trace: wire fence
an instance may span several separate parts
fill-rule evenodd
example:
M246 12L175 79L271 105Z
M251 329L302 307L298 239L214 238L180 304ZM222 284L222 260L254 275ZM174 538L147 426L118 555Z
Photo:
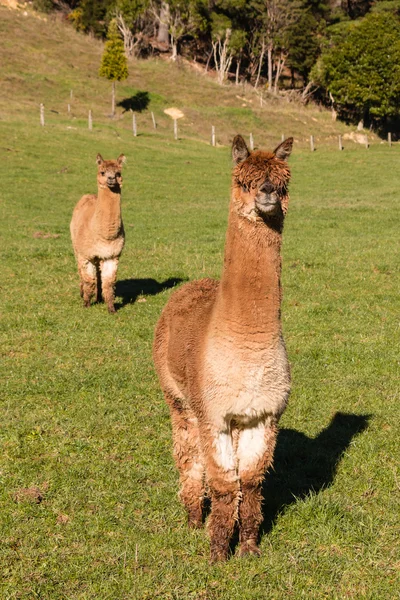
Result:
M344 134L316 135L312 133L308 135L294 136L296 143L312 152L325 148L336 149L340 151L362 147L368 150L373 145L385 145L390 148L399 143L393 141L391 132L387 133L387 139L380 138L372 132L359 131ZM179 122L183 114L175 118L162 113L156 115L154 110L150 111L140 111L140 124L138 118L138 114L132 110L123 112L131 116L131 129L133 138L143 134L155 133L161 131L175 140L196 137L180 127ZM218 132L217 125L211 124L209 128L209 140L203 138L202 141L209 141L210 145L214 147L227 145L228 134L224 131ZM96 123L91 108L87 112L87 127L90 132L98 125L104 125L104 117ZM39 107L39 122L42 127L46 127L47 117L44 104L42 102ZM72 104L74 96L72 89L70 95L70 101L67 105L66 116L77 121L78 117L73 114ZM248 142L250 150L257 149L257 141L253 132L248 132ZM281 133L281 141L293 134ZM50 113L60 114L60 112L50 109ZM79 121L84 121L81 110ZM207 127L203 122L203 130ZM54 116L51 122L54 123ZM263 145L265 140L263 135Z

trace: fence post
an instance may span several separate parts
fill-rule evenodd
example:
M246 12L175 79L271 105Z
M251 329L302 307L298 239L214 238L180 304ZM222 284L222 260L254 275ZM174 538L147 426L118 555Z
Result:
M214 148L216 144L215 133L215 126L212 126L211 131L211 144Z
M40 107L40 122L41 126L43 126L45 125L44 116L44 106L41 102Z
M365 135L365 144L367 150L369 148L368 137L369 136Z
M69 115L71 111L71 107L69 103L68 103L67 107L68 113Z
M391 134L389 131L388 136L388 144L390 148L392 145L392 141Z
M314 140L314 136L311 135L310 138L310 148L311 152L314 152L315 151Z
M93 111L89 110L88 121L88 126L89 130L92 130L93 126L92 119L92 112Z
M251 151L255 150L254 149L254 142L253 135L254 134L250 133L249 140L249 146Z
M282 143L285 139L284 133L282 133L281 138Z
M72 101L73 95L73 91L71 88L70 93L70 98Z
M342 143L342 137L343 136L339 135L339 150L342 151L344 149Z
M178 124L177 119L174 119L174 139L177 140L178 138Z
M132 116L132 120L133 136L136 137L137 137L137 129L136 116L134 112Z
M151 112L152 120L154 129L158 128L157 127L155 118L154 113L155 112Z

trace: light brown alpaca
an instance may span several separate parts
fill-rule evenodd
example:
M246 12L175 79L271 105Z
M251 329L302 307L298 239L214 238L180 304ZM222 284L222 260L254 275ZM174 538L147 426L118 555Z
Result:
M280 312L281 296L281 240L284 217L288 206L288 187L290 172L285 159L291 154L293 139L289 138L277 147L273 153L258 151L250 153L242 137L236 135L231 152L235 161L223 271L221 281L205 279L188 283L172 295L157 324L154 345L154 360L162 388L171 413L173 432L174 455L180 473L181 487L180 496L188 512L190 526L200 526L206 487L211 499L211 512L208 523L211 545L211 561L224 559L228 556L229 544L237 520L240 534L240 554L259 554L258 536L261 520L261 488L266 470L271 466L276 441L278 421L287 404L290 388L290 373L281 328Z
M114 298L114 289L119 259L125 242L124 229L121 214L121 192L122 182L121 169L126 157L122 153L117 160L103 160L102 156L98 153L97 158L98 171L97 175L98 191L97 195L92 194L84 195L75 206L70 226L72 242L77 261L80 280L80 293L83 298L85 307L89 307L93 295L99 302L102 293L110 313L115 313Z

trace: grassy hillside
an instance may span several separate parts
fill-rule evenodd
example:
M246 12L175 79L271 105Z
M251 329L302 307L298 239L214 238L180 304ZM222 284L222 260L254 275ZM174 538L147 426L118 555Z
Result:
M0 103L0 119L39 123L39 103L45 104L47 126L87 127L88 110L92 110L95 127L109 126L111 84L97 75L104 44L99 41L78 33L65 23L55 20L46 20L31 12L26 16L21 12L0 7L0 70L3 82ZM174 64L163 58L145 60L131 60L129 66L129 79L116 85L119 101L141 92L148 93L149 105L137 118L139 133L153 133L150 111L154 111L160 132L167 132L172 138L172 120L162 112L170 106L178 107L186 116L179 121L180 134L184 137L204 140L209 143L212 124L216 127L218 144L228 144L235 133L241 132L246 136L253 132L256 145L272 144L280 140L282 134L294 136L298 145L307 145L310 134L315 136L317 145L337 147L337 135L349 131L345 125L332 122L330 112L274 99L267 100L261 109L259 98L248 88L232 86L221 87L214 80L183 63ZM132 115L119 107L117 118L111 123L115 133L132 128ZM71 103L71 115L67 111L67 104ZM72 88L73 94L72 101L69 94Z
M293 374L293 392L282 421L273 471L267 476L260 558L232 559L223 565L208 565L209 545L205 531L190 531L177 496L178 476L172 460L169 418L150 358L154 325L175 284L203 276L220 276L228 204L231 162L228 147L210 148L197 130L176 143L162 127L155 135L150 129L134 139L126 116L109 123L107 85L89 72L100 57L101 46L57 23L48 23L1 9L2 68L7 73L1 100L0 149L3 170L0 191L1 246L0 315L0 598L6 600L228 600L344 599L393 600L399 591L399 419L400 275L398 189L399 148L375 144L368 151L356 145L343 153L327 146L312 154L297 143L290 161L292 171L291 200L283 238L283 325ZM102 303L83 310L68 228L73 206L82 194L95 190L96 152L109 159L125 152L123 211L127 239L118 274L116 315L109 315ZM148 89L161 120L162 97L178 104L173 81L199 81L193 73L180 74L173 65L148 61L135 66L143 80L132 78L126 89ZM38 124L38 101L60 112L74 86L76 119L52 112L44 129ZM89 133L83 118L92 93L98 91L99 126ZM186 103L178 107L204 115L206 110L188 87ZM218 94L235 108L233 91L217 89ZM307 118L320 118L322 131L325 115L302 108ZM236 132L234 117L222 120ZM198 90L215 84L200 79ZM280 140L279 122L272 143Z

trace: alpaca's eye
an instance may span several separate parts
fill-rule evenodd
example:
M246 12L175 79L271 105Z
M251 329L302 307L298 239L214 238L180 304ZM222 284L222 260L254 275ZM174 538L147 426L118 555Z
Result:
M245 193L247 193L249 190L246 184L242 184L242 188Z
M122 173L118 172L114 175L119 178L120 176L121 178L121 174Z
M101 175L104 176L105 175L105 171L101 171Z

